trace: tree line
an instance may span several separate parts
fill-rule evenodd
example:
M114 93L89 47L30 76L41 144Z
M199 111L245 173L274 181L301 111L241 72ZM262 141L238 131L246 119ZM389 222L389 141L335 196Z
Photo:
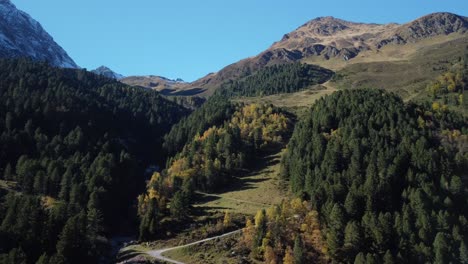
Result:
M215 92L218 94L226 97L245 96L249 97L256 96L264 96L282 93L291 93L300 91L316 84L320 84L326 82L333 76L334 72L330 70L314 65L298 63L293 63L289 64L280 64L262 68L253 74L241 79L228 81L222 84L220 88Z

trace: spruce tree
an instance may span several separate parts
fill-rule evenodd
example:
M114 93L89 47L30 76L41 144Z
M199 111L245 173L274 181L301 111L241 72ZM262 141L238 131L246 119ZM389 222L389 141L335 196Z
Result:
M294 263L297 264L304 264L304 246L300 235L297 235L295 240L294 243L293 253L294 257Z

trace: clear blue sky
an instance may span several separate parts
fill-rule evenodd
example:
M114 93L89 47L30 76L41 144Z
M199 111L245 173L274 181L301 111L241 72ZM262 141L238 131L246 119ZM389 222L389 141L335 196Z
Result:
M41 24L81 67L93 69L103 64L124 75L159 75L171 78L182 78L187 81L192 81L238 60L258 54L283 36L311 19L321 16L332 16L352 21L382 23L394 22L401 23L407 22L429 13L445 11L468 16L468 0L400 0L382 1L368 0L360 1L338 0L331 1L301 0L280 1L276 0L239 0L233 1L211 0L82 0L78 1L58 0L11 0L18 8L28 13Z

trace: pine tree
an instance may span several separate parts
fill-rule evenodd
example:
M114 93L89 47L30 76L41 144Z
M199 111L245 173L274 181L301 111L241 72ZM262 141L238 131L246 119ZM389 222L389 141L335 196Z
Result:
M358 209L357 198L353 191L351 190L347 195L345 200L344 207L346 211L347 214L352 217L356 216L358 212Z
M369 253L367 253L366 256L366 264L377 264L377 262L376 258L373 254Z
M462 241L459 248L459 257L460 263L467 264L468 264L468 250L466 244Z
M327 235L327 241L329 248L331 254L335 256L340 248L342 247L343 240L344 218L344 212L339 204L335 204L333 207L329 217L330 221L329 229Z
M305 263L304 254L304 246L300 235L297 235L294 243L294 247L293 251L294 257L294 264L301 264Z
M61 188L60 189L59 198L62 200L68 201L70 196L72 180L72 173L70 169L67 169L67 170L63 176L60 184Z
M87 262L88 257L86 247L87 240L84 233L81 231L86 230L85 223L85 215L83 212L79 214L70 218L65 225L60 235L59 240L56 247L58 256L64 259L65 263L82 263Z
M49 259L50 259L48 255L46 254L48 253L43 253L36 262L35 264L49 264Z
M383 263L386 264L394 264L395 262L394 258L391 252L389 251L391 250L387 250L383 258Z
M170 203L170 209L171 215L175 218L180 220L185 219L188 215L188 202L185 195L182 191L177 191L179 192L176 192Z
M438 232L434 240L433 246L434 248L435 257L434 262L435 263L439 264L448 263L449 252L448 235L444 233L440 232Z
M357 254L354 261L354 264L366 264L366 258L363 252L361 252Z
M344 249L353 253L360 250L360 245L362 241L362 237L360 228L358 224L354 221L350 221L346 226L345 230L344 239Z

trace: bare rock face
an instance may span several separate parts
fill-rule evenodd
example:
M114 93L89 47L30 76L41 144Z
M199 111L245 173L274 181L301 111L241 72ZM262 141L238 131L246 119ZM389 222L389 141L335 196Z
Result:
M5 58L16 58L25 57L40 61L46 61L54 66L66 68L79 68L76 64L68 55L63 48L58 45L53 39L42 27L39 22L30 17L27 13L17 9L15 5L8 0L0 0L0 57Z
M453 33L466 33L468 30L468 18L449 13L435 13L420 18L409 23L403 25L396 30L395 30L393 38L399 39L401 43L415 42L419 40L436 36L446 35Z

